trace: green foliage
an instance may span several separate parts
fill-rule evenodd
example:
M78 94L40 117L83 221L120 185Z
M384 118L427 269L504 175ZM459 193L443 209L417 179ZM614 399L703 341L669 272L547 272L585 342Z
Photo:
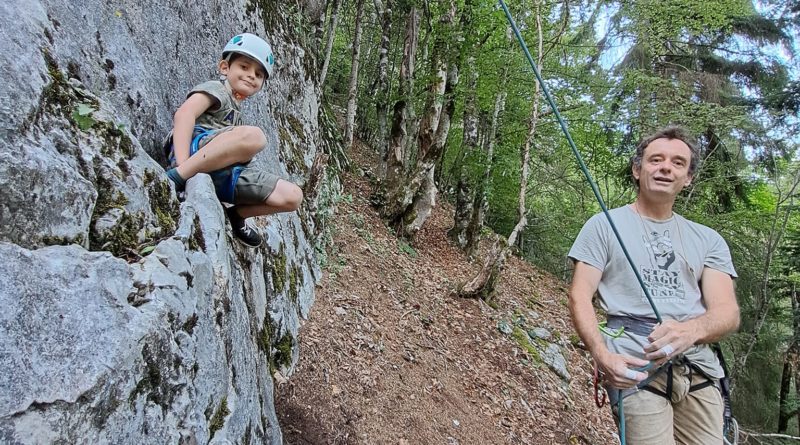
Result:
M79 103L76 107L72 114L72 117L78 127L83 131L89 130L96 122L91 115L98 110L94 108L90 104L86 103Z
M398 247L400 251L413 258L416 258L418 255L417 251L409 244L404 240L400 239L402 240L398 240Z
M223 427L225 422L225 418L230 414L227 404L227 398L223 398L218 408L215 412L209 424L209 428L210 436L213 438L217 431Z

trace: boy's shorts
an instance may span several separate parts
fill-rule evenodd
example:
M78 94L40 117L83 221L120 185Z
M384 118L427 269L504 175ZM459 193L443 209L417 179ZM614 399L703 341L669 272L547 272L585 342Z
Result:
M246 205L263 203L273 192L277 184L278 176L256 168L250 167L246 164L238 164L209 173L213 180L218 197L223 202ZM223 196L222 190L227 182L230 181L233 170L238 167L242 168L234 187L232 200ZM233 125L216 130L212 130L198 142L198 151L220 134L232 130ZM193 141L202 131L196 127L192 137ZM174 156L170 153L170 165L174 167Z

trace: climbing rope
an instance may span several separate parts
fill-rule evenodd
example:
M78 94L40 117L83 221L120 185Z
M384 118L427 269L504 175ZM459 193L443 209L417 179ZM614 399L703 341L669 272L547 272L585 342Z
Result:
M657 323L661 323L662 319L649 291L635 265L621 237L596 184L573 140L565 122L561 116L555 103L547 87L542 78L538 68L532 57L522 36L504 0L499 0L500 5L531 67L545 97L566 138L571 150L575 157L581 170L590 186L595 197L608 221L616 239L619 243L627 261L631 268L653 311ZM621 444L625 445L625 427L624 404L621 390L616 390L619 421L619 432ZM663 368L672 362L666 362L636 387L646 387L660 372ZM601 331L615 338L619 337L623 332L622 328L616 331L611 331L601 324ZM641 372L647 372L655 365L651 361L648 365L634 370ZM595 387L595 403L600 405L605 403L605 397L600 401L597 392L599 388ZM735 425L736 430L732 443L726 438L725 443L735 444L738 433L738 425ZM595 369L595 381L599 379L597 369ZM735 423L735 419L729 418Z

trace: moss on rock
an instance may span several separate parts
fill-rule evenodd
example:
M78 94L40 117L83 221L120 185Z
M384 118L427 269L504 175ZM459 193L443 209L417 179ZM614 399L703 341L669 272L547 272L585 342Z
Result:
M195 313L188 317L187 320L183 323L182 328L182 330L191 335L193 334L193 331L198 321L198 315Z
M169 370L174 362L173 356L163 344L154 344L156 345L145 344L142 350L142 356L145 367L144 374L142 378L131 393L128 398L129 403L133 406L136 400L143 394L147 394L147 401L152 402L161 407L164 413L168 410L174 398L176 389L171 386L162 374L163 370ZM151 346L157 348L155 351L151 350Z
M294 340L292 335L288 332L281 337L281 338L275 346L275 350L270 363L270 367L273 372L279 369L288 367L291 365L292 357L292 349Z
M302 270L296 265L290 268L289 277L289 297L292 302L296 302L298 298L300 287L303 283Z
M541 357L539 352L536 348L531 342L529 336L525 330L517 326L513 327L511 336L520 347L527 352L532 359L537 362L541 362Z
M287 115L286 118L288 124L300 141L306 144L307 140L304 127L298 118L293 115Z
M157 178L156 174L149 170L145 170L143 180L144 185L147 190L150 203L150 207L157 220L159 226L162 230L162 234L166 234L173 233L176 228L176 221L178 220L180 212L179 207L176 201L172 199L171 190L168 183Z
M269 269L267 272L271 275L275 293L280 293L284 291L286 287L286 269L287 259L284 250L280 249L273 257L273 262L265 262L265 267Z
M272 330L271 321L269 315L266 315L263 321L263 325L261 330L258 335L257 340L257 344L262 353L269 359L270 352L271 346Z
M191 235L188 240L190 250L196 251L200 251L205 252L206 248L205 241L200 224L199 216L195 214L192 227Z
M227 404L227 399L228 398L224 397L221 402L210 421L209 425L210 437L213 438L216 432L221 429L224 425L225 419L230 413Z

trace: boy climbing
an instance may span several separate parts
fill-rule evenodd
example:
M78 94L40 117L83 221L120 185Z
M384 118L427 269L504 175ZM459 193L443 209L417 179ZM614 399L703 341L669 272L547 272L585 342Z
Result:
M186 181L198 173L210 173L220 202L233 204L225 210L235 236L246 245L257 248L263 240L258 231L244 222L247 218L281 212L290 212L298 209L303 197L301 189L296 185L267 172L248 166L249 162L266 146L266 138L260 127L243 125L240 108L241 102L261 91L265 80L273 76L274 57L270 45L258 36L246 33L233 37L224 48L218 66L221 76L220 80L206 82L196 86L188 93L187 98L174 114L174 125L164 145L169 151L170 169L166 172L178 191L184 190Z

